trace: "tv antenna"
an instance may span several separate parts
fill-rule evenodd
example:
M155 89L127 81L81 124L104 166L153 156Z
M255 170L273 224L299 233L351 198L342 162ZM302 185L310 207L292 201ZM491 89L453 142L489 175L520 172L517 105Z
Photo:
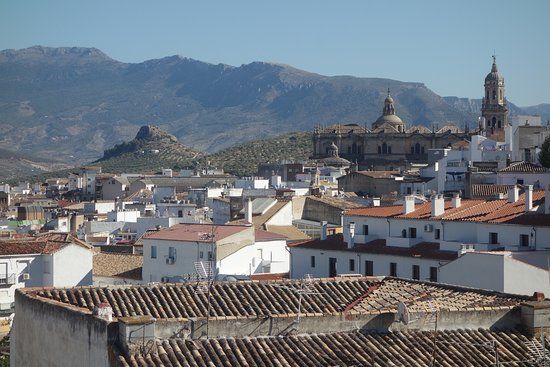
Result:
M314 285L314 280L310 274L305 274L300 283L299 288L293 287L284 286L280 286L280 288L284 288L296 293L299 297L297 317L293 324L299 325L301 317L302 304L304 295L320 295L325 293L320 292L316 292Z

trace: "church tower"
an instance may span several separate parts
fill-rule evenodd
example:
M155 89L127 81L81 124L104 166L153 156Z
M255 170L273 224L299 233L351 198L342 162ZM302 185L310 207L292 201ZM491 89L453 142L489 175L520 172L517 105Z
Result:
M482 117L485 118L485 135L492 138L503 141L504 137L504 129L508 124L508 110L506 98L504 96L504 79L498 71L496 63L496 57L493 55L493 62L491 72L486 76L484 85L485 91L485 95L482 101L482 110L481 108Z

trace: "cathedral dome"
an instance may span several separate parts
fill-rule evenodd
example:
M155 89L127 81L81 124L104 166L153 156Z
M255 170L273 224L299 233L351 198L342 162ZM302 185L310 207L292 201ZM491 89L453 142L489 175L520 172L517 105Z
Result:
M389 88L388 90L388 94L384 102L384 107L382 116L381 116L372 124L372 128L376 129L380 127L384 124L388 124L395 128L396 130L400 132L404 131L404 122L395 113L394 101L390 94Z

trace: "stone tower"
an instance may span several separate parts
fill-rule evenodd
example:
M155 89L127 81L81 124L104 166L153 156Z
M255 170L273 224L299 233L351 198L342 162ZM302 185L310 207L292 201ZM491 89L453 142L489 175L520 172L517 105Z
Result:
M496 63L496 57L493 55L493 62L491 72L486 76L484 85L485 91L485 95L482 101L482 107L481 112L486 122L485 127L486 136L495 138L500 141L504 136L504 129L508 124L508 111L507 102L504 93L504 79L498 71Z

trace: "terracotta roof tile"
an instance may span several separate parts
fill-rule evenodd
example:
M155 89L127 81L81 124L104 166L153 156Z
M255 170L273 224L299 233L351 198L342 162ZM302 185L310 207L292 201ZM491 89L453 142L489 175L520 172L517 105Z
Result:
M311 280L311 287L316 294L302 295L301 307L298 290L302 287L302 280L291 280L248 282L215 282L212 286L211 317L259 317L269 315L280 315L287 318L289 314L296 314L300 306L303 313L331 314L346 312L355 307L361 312L376 313L395 310L399 302L407 302L411 308L426 301L421 295L427 292L436 307L445 308L453 299L465 295L465 301L457 304L461 307L513 308L528 298L472 289L390 278L340 278ZM61 289L27 289L26 293L36 297L48 299L82 308L84 310L91 310L101 302L108 302L113 309L114 317L122 317L150 315L158 319L201 317L207 317L207 302L204 294L196 291L197 283L164 284L136 286L84 287ZM369 296L368 308L364 303L357 303ZM376 288L381 290L374 294Z
M535 164L529 162L521 161L512 163L508 166L498 171L500 173L543 173L550 172L548 168Z
M486 198L493 197L499 194L507 194L509 189L513 188L513 185L506 185L484 184L472 184L471 189L471 196L474 198Z
M354 331L350 332L311 334L245 338L216 338L193 340L176 338L172 339L156 340L150 348L139 350L130 354L118 353L118 362L123 367L200 366L220 367L235 366L260 367L271 366L331 367L386 366L418 367L439 366L468 367L491 367L497 364L504 366L532 366L533 354L530 347L533 343L543 348L537 338L530 338L517 331L493 331L475 330L412 331L382 333ZM498 350L498 362L495 362L493 350ZM434 353L434 341L438 349Z
M311 240L289 245L291 247L316 249L323 250L344 251L377 254L382 254L407 257L424 258L444 260L453 260L457 258L457 251L444 251L439 249L439 243L423 242L411 247L386 246L386 241L382 239L373 240L365 244L356 244L352 249L348 249L341 233L336 235L328 236L326 240L316 239Z
M143 255L124 254L104 253L96 253L93 258L93 275L96 276L115 277L141 280L142 278Z
M144 239L172 240L177 241L202 242L212 242L209 236L213 232L216 241L241 232L250 228L250 226L244 225L222 225L200 224L176 224L176 225L156 231L149 231L144 235Z

